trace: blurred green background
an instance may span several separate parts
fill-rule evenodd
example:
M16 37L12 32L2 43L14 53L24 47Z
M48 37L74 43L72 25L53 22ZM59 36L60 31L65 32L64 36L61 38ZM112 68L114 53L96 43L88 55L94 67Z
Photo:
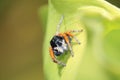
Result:
M39 9L41 5L47 4L47 0L0 0L0 80L43 80L42 61L42 48L43 34L41 22L39 15Z
M41 18L39 13L40 7L47 4L47 0L0 0L0 80L41 80L45 79L43 78L42 59L42 47L43 35L44 33L43 28L42 23ZM109 1L117 6L120 6L120 0L109 0Z

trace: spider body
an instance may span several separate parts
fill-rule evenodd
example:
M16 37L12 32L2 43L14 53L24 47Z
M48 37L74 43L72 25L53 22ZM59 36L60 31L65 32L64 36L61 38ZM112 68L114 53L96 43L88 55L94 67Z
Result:
M68 51L68 45L64 39L64 38L65 37L56 35L51 39L50 44L52 48L54 55L59 56L67 51ZM71 41L70 37L68 35L69 41Z
M63 54L67 51L70 51L72 58L74 56L73 51L71 45L71 40L74 38L78 44L80 44L79 40L72 34L75 32L81 32L84 30L73 30L67 31L63 33L59 33L59 29L63 19L63 16L62 16L59 23L57 27L56 33L50 41L50 43L51 47L49 49L50 55L53 61L54 62L63 66L66 66L66 64L56 59L56 56L59 56Z

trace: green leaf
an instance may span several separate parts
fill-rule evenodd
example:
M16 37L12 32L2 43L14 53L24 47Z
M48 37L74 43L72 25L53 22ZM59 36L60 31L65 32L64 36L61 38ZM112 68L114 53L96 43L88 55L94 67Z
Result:
M120 71L119 64L120 59L119 54L120 52L118 47L120 47L120 40L116 37L114 36L120 33L120 28L119 24L120 20L120 10L116 7L103 0L49 0L48 19L45 37L43 49L44 65L44 71L46 80L96 80L109 80L110 77L111 79L111 72L113 77L117 77L119 78L120 73L116 71ZM63 32L71 30L79 30L83 29L83 32L79 34L76 36L79 40L81 43L81 45L74 45L73 43L73 47L74 57L71 57L69 52L59 58L60 60L65 62L66 63L66 67L61 67L60 65L53 63L50 57L49 53L49 49L50 45L49 43L51 39L55 34L56 30L56 27L59 22L60 18L63 14L65 17L60 29L60 32ZM115 53L113 52L116 51Z

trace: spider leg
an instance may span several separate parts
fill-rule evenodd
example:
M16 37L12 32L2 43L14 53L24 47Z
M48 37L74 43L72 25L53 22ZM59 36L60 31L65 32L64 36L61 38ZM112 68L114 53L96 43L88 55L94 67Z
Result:
M63 63L55 58L52 48L50 46L49 51L50 55L53 61L54 62L63 66L65 66L67 65Z
M73 37L80 46L80 41L76 38L78 37L73 36Z
M83 29L79 30L73 30L69 31L70 33L75 32L83 32Z
M62 35L67 43L70 51L71 53L72 58L74 55L71 45L69 41L69 39L67 35L66 34L62 34Z
M59 31L60 27L64 18L64 16L62 15L58 25L57 24L56 35L60 32Z
M76 38L78 37L76 37L71 33L78 32L79 33L83 31L83 29L79 30L72 30L65 33L75 39L78 44L80 44L80 41Z

